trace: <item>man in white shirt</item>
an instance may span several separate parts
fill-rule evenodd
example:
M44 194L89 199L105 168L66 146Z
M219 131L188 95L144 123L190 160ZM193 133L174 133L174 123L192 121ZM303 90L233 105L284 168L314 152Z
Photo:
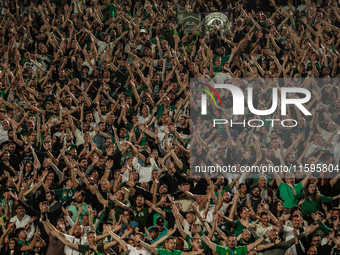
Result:
M283 225L283 237L285 241L287 241L295 237L294 232L296 231L295 235L296 234L300 234L299 231L299 227L301 223L303 227L303 220L302 218L300 219L301 216L295 215L293 215L291 219L292 227L285 225ZM288 252L293 251L295 255L297 253L295 245L293 245L286 251ZM302 250L305 250L301 242L300 243Z
M144 242L145 241L145 237L142 233L138 232L135 236L135 247L131 246L132 245L127 244L128 252L129 255L151 255L152 253L141 245L140 242L140 240Z
M80 244L88 244L87 238L83 236L84 232L82 225L79 224L74 227L74 229L73 236L65 234L65 239L73 243ZM65 255L83 255L77 250L73 249L70 247L66 245L64 249Z
M15 221L16 228L24 228L29 222L30 226L27 231L27 239L29 242L32 238L35 232L35 228L34 223L30 220L33 219L29 216L25 214L25 210L23 206L22 205L18 205L16 209L16 216L12 217L10 220L10 222L14 222Z
M2 121L2 125L0 127L0 144L1 144L6 141L8 141L8 133L7 135L9 128L9 122L7 120L3 120L5 121Z
M148 182L152 180L152 173L154 169L158 170L159 169L154 159L154 158L151 157L146 159L146 161L147 167L144 167L138 163L138 159L139 158L135 157L132 162L133 167L136 169L139 175L139 182L141 183Z

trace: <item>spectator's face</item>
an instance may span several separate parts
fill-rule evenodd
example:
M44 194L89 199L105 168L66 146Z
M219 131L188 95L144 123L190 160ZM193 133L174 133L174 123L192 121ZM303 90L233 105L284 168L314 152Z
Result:
M248 214L248 209L247 208L243 208L241 212L240 213L240 218L245 219L246 219L246 218Z
M228 192L224 192L223 195L222 200L223 198L223 202L228 203L231 199L230 193Z
M244 230L246 231L243 231L242 235L242 239L248 243L250 240L251 236L249 231L248 230Z
M168 193L166 192L168 191L164 185L161 185L159 189L159 193L162 194Z
M312 245L316 246L316 248L320 247L321 245L321 240L320 236L314 236L312 239Z
M260 192L261 192L259 188L257 187L253 189L252 194L253 197L258 198L260 196Z
M45 181L45 185L49 188L53 187L52 186L52 181L50 179L46 179Z
M18 236L20 239L26 240L27 238L27 234L26 230L22 230L22 232L21 230Z
M268 148L267 153L268 158L272 158L276 155L275 154L273 149L269 149Z
M163 114L162 117L162 121L163 123L167 123L168 121L168 115L167 114Z
M14 250L15 244L16 244L15 240L10 240L9 244L9 248L10 250Z
M259 177L258 183L261 188L265 188L267 185L267 179L263 177L261 177L260 179Z
M295 177L291 175L288 175L286 179L285 179L287 184L295 184Z
M13 144L9 144L8 146L8 150L12 155L15 151L16 146Z
M299 218L298 217L294 217L292 220L292 224L295 229L298 229L299 227Z
M296 158L295 159L295 155L294 154L290 154L288 157L288 159L290 163L294 163Z
M316 188L315 184L309 184L308 189L309 194L314 194L314 193L316 189Z
M54 198L51 194L52 193L47 193L46 195L46 199L50 204L52 202Z
M336 220L338 217L339 219L340 213L338 210L332 210L332 220Z
M50 208L49 205L49 203L48 202L44 202L42 205L43 212L48 212Z
M28 130L30 131L34 129L34 124L32 122L28 122L27 127ZM1 114L2 114L2 113L1 112Z
M227 246L231 249L235 249L236 245L237 241L236 243L236 237L232 236L229 236L227 240Z
M100 159L98 164L100 167L104 167L106 162L106 159L104 158L102 159Z
M242 194L246 194L247 190L247 189L246 185L242 185L240 189L240 190Z
M82 236L83 230L82 226L80 225L76 225L74 229L74 235L76 238L80 238Z
M330 121L327 126L327 129L330 131L334 131L335 129L335 127L334 123Z
M124 221L130 221L130 215L128 211L124 211L123 216Z
M169 252L170 251L174 251L176 247L176 243L174 239L170 239L170 241L169 239L167 243L168 247Z
M81 203L83 200L83 196L81 195L79 195L75 197L75 199L77 203Z
M9 127L9 122L6 120L5 120L2 122L2 126L4 130L7 130Z
M84 226L88 226L89 224L89 216L88 215L84 215L82 219L82 225Z
M24 210L23 206L18 206L16 210L16 213L19 218L23 217L25 214L25 208Z
M104 131L105 129L105 124L104 123L100 123L102 124L98 124L100 125L98 126L100 130L100 131Z
M276 231L272 230L269 236L270 237L268 237L271 242L275 242L276 241L278 237L278 233Z
M8 134L8 136L9 140L13 140L13 131L9 131Z
M7 153L4 153L2 157L3 161L7 162L8 160L9 162L10 157L9 153L5 152Z
M58 220L56 225L56 229L59 231L61 231L65 229L65 222L62 220Z
M109 184L107 180L103 180L105 181L102 181L101 186L102 191L105 192L109 189Z
M127 134L127 131L125 129L121 129L119 133L119 137L123 139L125 139Z
M223 176L218 176L217 181L216 179L216 184L224 184L224 180Z
M307 254L308 255L317 255L317 248L314 246L312 246L308 249Z
M144 204L144 198L140 197L139 196L136 200L136 203L137 207L142 207Z

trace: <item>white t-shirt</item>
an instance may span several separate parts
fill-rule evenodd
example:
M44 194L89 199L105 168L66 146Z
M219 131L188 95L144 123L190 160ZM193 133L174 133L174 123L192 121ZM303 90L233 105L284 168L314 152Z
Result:
M219 84L224 84L225 82L225 80L230 79L233 77L228 73L217 73L214 77L215 80L216 78L216 83Z
M332 136L333 132L329 132L325 130L322 130L321 135L322 139L323 139L327 142L330 137ZM339 142L339 135L338 134L334 135L334 136L332 140L332 142L337 143L335 142Z
M152 253L143 247L141 248L143 249L138 250L134 247L128 244L127 243L128 250L128 254L131 255L151 255Z
M86 237L82 237L79 239L73 236L67 235L65 233L65 239L73 243L78 244L88 244L87 238ZM75 250L70 247L66 245L64 249L65 255L81 255L83 254L76 250Z
M227 175L227 179L229 184L235 179L236 179L239 174L237 173L238 174L234 173L236 174L232 173L230 174L229 172ZM245 183L246 179L246 173L242 173L239 179L239 183ZM233 192L231 193L236 193L237 190L236 185L235 185L231 191Z
M283 230L283 235L284 241L288 241L292 239L293 237L294 239L293 228L289 226L283 225L284 229ZM296 248L294 243L293 245L286 251L291 252L291 251L295 254L297 254ZM305 249L302 244L299 240L301 248L304 252L305 250ZM300 234L298 229L297 232L299 234Z
M152 180L152 173L154 169L160 170L155 162L154 158L150 158L151 167L145 167L141 166L138 162L138 158L135 157L132 162L132 163L134 167L137 171L140 176L139 177L139 182L141 183L148 182Z

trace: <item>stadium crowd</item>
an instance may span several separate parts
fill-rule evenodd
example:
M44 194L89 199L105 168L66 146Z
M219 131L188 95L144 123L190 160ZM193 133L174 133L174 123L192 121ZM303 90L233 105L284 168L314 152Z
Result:
M0 175L0 254L31 255L43 254L90 255L96 254L163 255L193 254L336 255L340 254L339 207L340 187L338 167L340 155L339 128L340 120L339 57L340 35L340 0L320 0L166 0L0 0ZM209 99L207 116L200 115L202 90L190 87L191 78L213 78L216 83L232 82L245 92L247 86L253 86L253 106L261 111L271 107L273 87L302 87L311 91L313 97L305 106L313 115L305 117L295 106L289 106L287 115L281 117L280 108L271 115L258 117L248 112L243 116L232 115L233 100L231 93L218 90L225 109L218 107ZM214 24L205 36L197 24L187 35L183 23L177 23L177 13L199 13L219 10L233 11L233 26ZM255 119L297 119L297 127L285 127L279 121L273 126L268 123L258 128L223 125L214 128L211 118L223 118L240 122ZM240 173L240 166L289 166L291 173ZM233 165L238 171L234 173L197 174L194 165ZM299 98L301 94L291 93L290 98ZM323 171L317 171L320 163Z

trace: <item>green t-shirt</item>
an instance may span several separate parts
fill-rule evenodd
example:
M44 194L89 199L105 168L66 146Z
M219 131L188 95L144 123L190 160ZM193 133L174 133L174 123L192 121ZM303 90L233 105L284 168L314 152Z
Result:
M216 252L217 254L226 255L246 255L248 253L247 246L241 246L237 247L234 249L233 250L227 247L222 247L224 246L217 245L216 248Z
M230 55L224 56L215 55L213 60L214 60L215 63L215 59L219 57L221 58L222 65L227 62L229 61Z
M228 185L224 187L223 188L220 194L223 195L224 192L231 192L230 185ZM219 195L218 192L215 192L216 197L220 196Z
M280 195L281 197L284 201L284 208L286 208L290 209L294 206L298 204L298 200L297 199L294 195L291 189L287 184L282 181L279 187ZM302 183L301 182L299 183L294 185L294 188L297 194L301 193L303 189Z
M113 17L114 19L115 15L116 5L112 4L108 5L105 9L104 8L102 12L104 17L104 21L106 21L110 18ZM102 7L105 5L100 6Z
M235 221L234 232L235 235L237 236L241 234L246 227L245 226L241 224L240 220L239 219Z
M192 246L190 242L191 240L192 242L194 238L187 234L185 238L185 240L188 244L188 248L189 250L193 247ZM204 254L208 254L209 249L207 245L203 242L201 242L202 244L202 249L204 249Z
M70 189L59 189L55 190L55 195L59 198L60 202L60 203L64 203L65 202L69 199L73 197L73 196L76 192L76 190L74 187Z
M158 255L179 255L183 253L183 252L178 250L170 251L163 249L157 249L158 253Z
M313 200L311 196L307 197L305 200L301 205L301 210L302 216L309 215L310 215L318 211L322 203L328 203L334 200L333 199L332 197L324 196L320 194L318 197L319 198L315 201ZM305 198L305 194L303 192L298 194L297 194L296 198L298 201L304 198Z
M144 228L145 226L146 228L149 215L149 208L142 208L139 212L136 207L131 207L132 211L133 210L135 217L134 216L134 221L136 221L139 225L139 227L140 231L144 232Z
M86 255L99 255L103 253L104 251L104 244L98 244L97 247L98 253L93 250L88 246L90 245L86 245L78 244L78 249L81 254Z
M18 250L20 247L20 250L22 246L28 246L30 245L30 242L26 241L23 241L19 239L17 242L19 245L22 245L17 247ZM21 252L18 254L31 255L35 254L33 250L28 250L30 251Z

